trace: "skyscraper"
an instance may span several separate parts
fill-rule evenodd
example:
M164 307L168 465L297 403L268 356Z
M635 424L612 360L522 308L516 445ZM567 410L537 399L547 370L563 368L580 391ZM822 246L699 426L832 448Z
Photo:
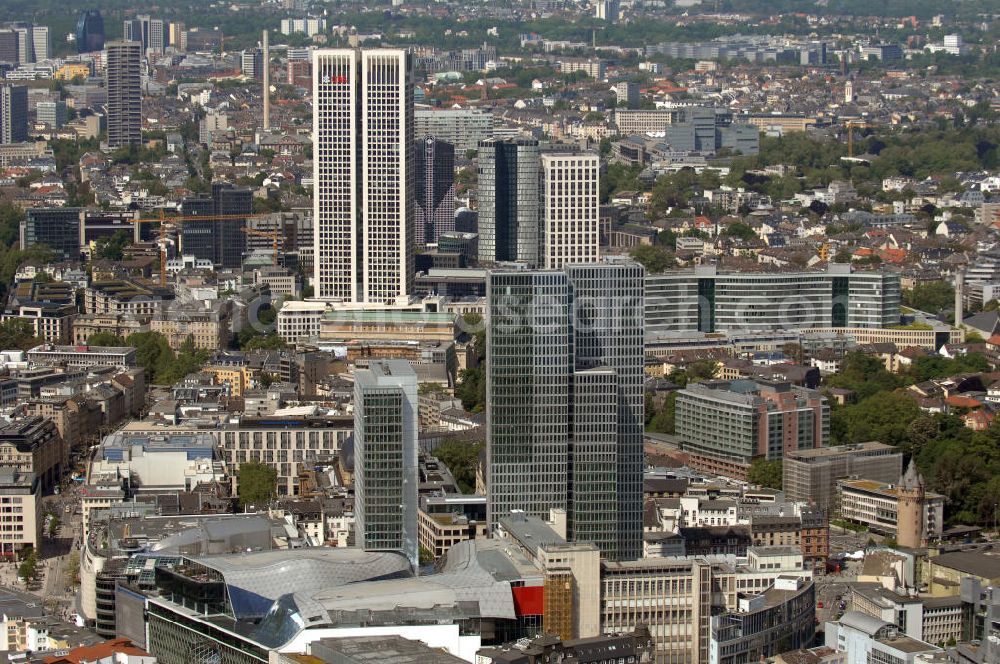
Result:
M6 144L22 142L26 141L28 136L28 113L27 86L4 84L0 86L0 144Z
M314 142L315 293L318 298L354 302L390 302L412 291L414 272L414 157L413 134L413 57L404 50L380 49L321 49L313 53Z
M36 26L32 27L33 43L33 57L35 62L47 60L51 57L50 34L48 26Z
M264 67L264 59L262 50L257 47L241 51L241 69L243 76L256 80L262 79Z
M0 64L8 64L14 67L18 66L19 50L19 45L18 34L15 30L8 28L0 29Z
M507 261L520 261L536 267L539 263L539 143L533 139L489 139L480 142L478 155L479 259L486 262Z
M415 177L417 182L415 190L415 231L417 246L436 243L442 233L454 231L455 196L454 181L454 146L447 142L429 136L417 140L415 148Z
M188 221L182 226L182 252L197 258L206 259L223 268L236 268L241 267L246 240L242 230L246 225L246 219L235 218L222 220ZM212 186L212 197L187 198L183 202L183 214L191 216L237 216L250 215L253 211L252 190L217 181Z
M61 208L32 208L28 210L25 218L20 227L20 243L23 248L44 245L51 249L59 260L80 261L81 244L80 240L81 208Z
M34 58L33 27L29 24L15 24L14 29L17 36L18 44L18 64L34 63Z
M373 361L369 368L356 371L354 396L355 494L356 541L367 551L396 551L404 554L416 570L418 563L417 510L417 377L409 363L402 360Z
M103 19L99 10L91 9L81 13L78 19L76 30L76 40L78 53L85 53L103 50L105 40Z
M137 41L117 41L106 44L106 79L108 115L107 119L108 143L112 149L141 142L142 99L141 92L141 43Z
M642 553L643 269L631 262L572 265L561 271L494 271L488 276L487 379L487 419L488 515L491 525L514 509L545 517L553 507L567 510L570 539L595 543L608 559L637 559Z
M571 263L584 263L597 261L600 247L599 228L599 164L598 155L591 153L577 154L547 154L541 156L542 188L542 232L540 254L540 262L546 269L556 269Z
M161 55L165 49L167 35L163 21L159 19L154 19L147 15L139 15L132 19L128 19L123 22L123 41L137 41L141 43L141 50L143 54L150 52Z

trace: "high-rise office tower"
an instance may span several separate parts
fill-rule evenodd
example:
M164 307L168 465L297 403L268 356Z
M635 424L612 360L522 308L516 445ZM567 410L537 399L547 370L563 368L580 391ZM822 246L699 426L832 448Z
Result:
M13 28L17 36L18 44L18 64L35 63L34 56L33 29L31 25L25 24L16 24Z
M243 76L257 80L261 80L263 76L264 61L262 49L256 48L246 49L241 52L241 69Z
M99 10L93 9L82 12L79 17L76 28L76 42L78 53L85 53L103 50L105 38L103 18Z
M35 62L45 61L51 57L50 34L48 26L33 26L32 30L33 48L33 57Z
M108 143L111 148L141 143L142 98L141 91L141 71L142 49L141 43L137 41L117 41L108 43L106 49L106 79L108 115L107 119Z
M156 54L162 54L165 48L166 40L165 26L163 21L159 19L154 19L147 15L139 15L132 19L128 19L123 22L123 41L137 41L141 43L142 54L149 52Z
M539 265L539 143L533 139L489 139L480 142L478 151L479 259L484 262L519 261L534 266Z
M325 49L313 51L314 142L315 295L320 299L385 303L412 292L414 272L414 157L413 134L413 57L404 50L380 49Z
M454 179L454 146L447 142L429 136L417 140L415 148L415 216L416 242L418 246L436 243L442 233L454 231L455 196Z
M567 264L593 262L598 260L600 243L599 232L599 160L597 154L584 153L580 154L547 154L541 156L542 190L542 232L540 252L540 262L546 269L557 269Z
M514 509L545 517L552 508L566 509L570 539L595 543L609 559L637 559L642 553L643 269L631 262L579 264L557 271L494 271L488 276L487 379L487 417L488 511L491 525Z
M26 141L28 136L28 115L27 86L4 84L0 86L0 144L6 144L22 142Z
M409 559L414 570L418 565L417 510L418 490L417 447L417 377L409 363L402 360L373 361L369 368L356 371L354 398L354 445L356 542L367 551L399 551Z
M242 229L247 225L245 217L253 213L253 199L251 190L243 187L235 187L227 183L217 182L212 184L212 197L187 198L183 202L184 215L197 216L225 216L237 218L185 222L182 228L182 253L211 261L222 268L236 268L241 267L246 240Z
M58 101L41 101L36 104L37 116L37 122L46 124L49 128L58 129L66 124L68 117L68 109L65 101L60 100Z
M15 68L19 63L19 41L18 34L15 30L8 28L0 29L0 64L8 64Z
M168 44L177 51L183 52L187 50L187 33L185 23L179 22L169 22L167 30L167 36Z

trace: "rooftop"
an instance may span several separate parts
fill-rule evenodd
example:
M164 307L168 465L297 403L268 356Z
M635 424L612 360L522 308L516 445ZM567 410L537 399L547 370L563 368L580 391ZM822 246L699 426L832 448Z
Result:
M933 564L987 579L993 579L1000 578L1000 552L978 550L974 551L960 551L942 554L930 559Z

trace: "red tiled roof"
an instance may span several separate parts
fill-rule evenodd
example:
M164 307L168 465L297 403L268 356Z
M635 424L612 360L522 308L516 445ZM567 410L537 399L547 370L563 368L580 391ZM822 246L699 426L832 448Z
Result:
M80 662L93 661L109 657L115 653L122 653L128 655L150 657L149 653L133 645L129 639L119 638L91 646L86 646L74 649L65 655L44 657L42 660L43 664L80 664Z

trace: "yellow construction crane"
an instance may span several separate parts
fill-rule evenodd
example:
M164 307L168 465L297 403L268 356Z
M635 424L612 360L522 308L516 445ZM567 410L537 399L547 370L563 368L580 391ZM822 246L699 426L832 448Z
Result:
M854 158L854 128L873 128L874 125L864 120L849 120L844 123L848 133L848 158Z
M161 287L166 287L166 244L168 231L172 225L180 226L188 222L209 222L249 220L255 218L270 216L268 213L239 215L187 215L167 216L161 209L158 217L130 219L131 223L140 224L159 223L158 242L160 253L160 267L159 282ZM255 231L255 233L263 233L263 231ZM275 251L275 261L277 255Z
M246 227L241 230L248 235L269 238L272 240L273 257L273 265L278 266L278 247L279 241L282 237L282 233L278 230L272 231L263 231Z

